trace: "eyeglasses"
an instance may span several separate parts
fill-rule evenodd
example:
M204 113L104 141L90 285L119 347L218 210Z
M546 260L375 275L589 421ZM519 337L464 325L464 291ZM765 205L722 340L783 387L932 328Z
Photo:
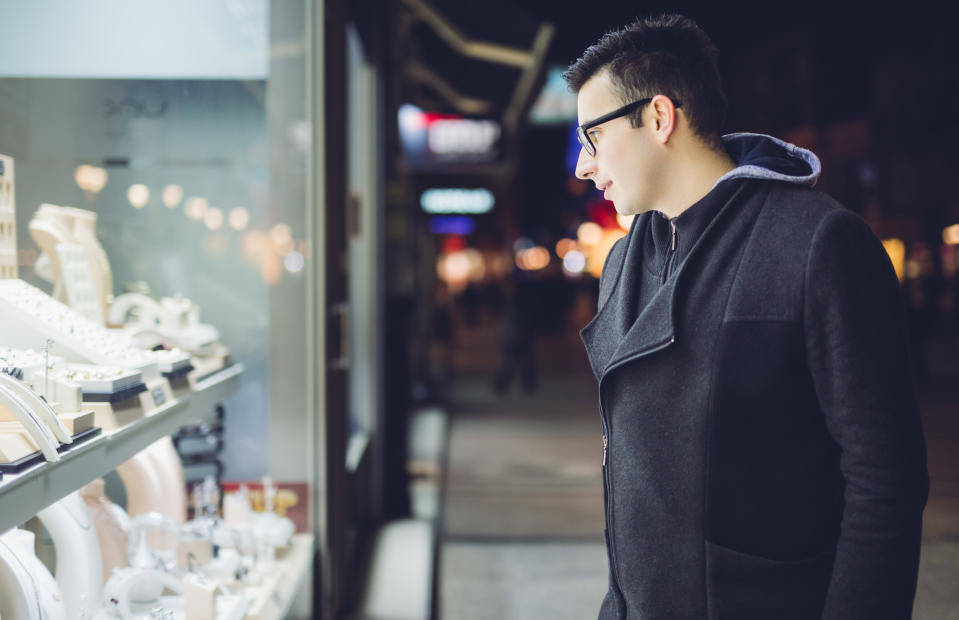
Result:
M653 97L638 100L621 107L613 111L577 127L577 137L582 147L591 157L595 157L596 153L596 148L589 137L587 132L594 127L609 121L626 115L634 110L651 102ZM676 109L682 106L681 102L673 100L673 104Z

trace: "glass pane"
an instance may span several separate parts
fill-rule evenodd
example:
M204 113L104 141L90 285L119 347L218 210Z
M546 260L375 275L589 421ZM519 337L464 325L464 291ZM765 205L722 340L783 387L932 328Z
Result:
M306 224L311 134L306 107L307 8L304 2L271 3L265 0L198 3L187 0L133 4L119 0L77 4L44 0L4 8L5 35L0 50L6 60L0 70L0 152L15 161L19 277L51 294L56 286L45 278L40 248L30 234L29 223L42 203L77 208L96 214L96 234L108 258L115 296L134 290L156 299L183 296L199 306L201 323L213 326L233 359L246 367L238 387L225 402L227 421L221 458L225 480L251 480L269 474L281 480L306 481L310 477L307 423L307 283L311 245Z

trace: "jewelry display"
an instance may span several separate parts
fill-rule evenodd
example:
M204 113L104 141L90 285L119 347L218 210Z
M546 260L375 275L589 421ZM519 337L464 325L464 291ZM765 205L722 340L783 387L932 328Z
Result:
M59 442L57 438L31 406L26 403L16 389L11 389L11 384L17 381L5 374L0 374L0 407L11 414L19 423L21 427L12 427L7 423L0 422L0 432L4 431L18 433L25 431L35 450L40 450L47 461L57 462L61 459L58 453Z
M112 277L107 255L95 235L96 213L84 210L43 203L29 224L31 235L43 251L36 269L55 283L53 298L66 302L70 307L101 327L108 316L110 325L123 325L126 338L141 349L172 348L182 349L199 356L218 359L221 368L229 353L219 342L219 333L212 326L199 323L199 311L195 304L181 297L164 297L158 302L141 293L129 293L112 300Z
M101 317L106 317L112 300L113 281L107 256L95 233L96 229L97 214L92 211L64 206L58 207L48 206L61 213L62 221L70 224L73 238L78 245L82 247L87 257L90 272L96 295L100 308L99 313Z
M206 356L216 353L220 335L214 327L199 322L199 308L189 300L182 297L163 297L159 302L148 296L141 293L126 293L116 298L110 309L109 322L114 325L123 325L125 330L141 347L150 349L154 347L168 344L184 350L194 355Z
M52 297L62 302L66 301L63 269L57 249L58 245L74 243L71 227L71 222L59 212L58 207L44 203L39 208L36 215L29 221L28 229L31 237L41 252L44 264L39 272L44 276L53 276L48 278L54 285ZM45 267L49 263L49 270Z
M95 234L97 214L81 209L42 203L27 227L40 252L34 271L54 284L52 295L18 278L12 158L0 155L0 345L0 471L16 472L1 484L5 496L27 503L51 538L56 560L53 575L34 554L35 534L15 529L0 536L0 616L5 620L75 620L134 618L173 620L241 620L257 598L260 611L277 586L274 561L277 544L290 539L278 517L252 514L247 497L233 498L230 510L240 527L229 527L219 518L220 488L212 478L198 491L199 518L185 525L188 505L183 465L170 436L159 436L168 423L158 416L115 436L117 451L103 456L101 448L65 453L93 432L112 432L154 412L179 416L191 400L176 401L179 390L220 390L222 378L209 376L227 364L230 355L213 326L201 323L198 306L180 295L154 299L136 292L113 299L110 263ZM117 471L127 493L127 511L109 500L102 478L64 496L90 477L77 478L73 469L105 461ZM24 469L42 460L63 462L56 466ZM231 594L225 584L248 590L249 594ZM117 461L136 452L134 456L117 467ZM27 496L36 490L46 501Z
M112 502L105 494L105 484L102 478L89 483L78 492L85 503L95 528L99 545L102 567L101 579L103 584L109 578L115 568L127 567L127 546L129 542L129 531L133 523L125 510Z
M170 439L167 435L150 446L144 451L152 460L154 469L162 486L162 510L157 511L165 515L175 523L181 524L186 520L187 512L187 501L186 484L182 465ZM138 515L138 511L130 510L130 515Z
M165 487L156 470L155 462L146 451L142 451L119 466L116 470L125 488L127 497L126 510L130 515L136 515L153 512L162 513L165 506L164 497Z
M57 353L69 361L119 367L140 371L147 380L161 373L171 373L189 368L190 356L177 349L150 351L140 350L128 336L105 328L22 280L0 280L0 341L7 346L25 349L30 348L34 343L52 339L57 342Z
M149 610L157 605L164 587L181 595L183 591L183 585L181 580L170 574L160 570L129 567L130 568L116 569L105 585L103 599L107 611L114 617L125 618L140 618L142 613L133 611L133 606L145 607Z
M179 620L242 620L250 606L250 601L246 596L232 594L222 586L216 585L216 594L213 598L214 615L197 615L197 610L187 605L183 595L192 589L191 603L196 598L206 598L207 581L198 576L179 578L169 573L154 569L125 568L114 572L104 589L105 608L95 616L93 620L124 619L148 619L157 618ZM161 595L146 601L137 600L138 593L147 589L161 592L165 589L174 592L175 596Z
M69 616L58 586L52 575L34 553L35 534L25 530L13 529L0 536L0 616L19 620L68 620Z
M73 439L68 431L58 417L56 413L47 401L39 397L36 393L21 382L4 374L0 374L0 385L10 393L14 394L17 399L37 415L36 416L52 433L56 441L67 444L72 443Z
M92 411L81 410L80 388L57 377L51 378L49 369L51 365L45 354L4 349L0 351L0 365L4 370L0 375L0 470L18 471L42 459L59 461L58 453L65 445L84 441L100 432L94 426L94 416Z
M217 600L219 593L219 588L216 583L197 574L189 573L184 577L184 587L183 591L185 615L187 620L214 620L216 616Z
M86 505L78 492L73 492L40 512L36 515L50 535L56 552L55 580L59 586L64 601L72 616L86 617L99 608L100 596L103 586L101 552L96 530Z

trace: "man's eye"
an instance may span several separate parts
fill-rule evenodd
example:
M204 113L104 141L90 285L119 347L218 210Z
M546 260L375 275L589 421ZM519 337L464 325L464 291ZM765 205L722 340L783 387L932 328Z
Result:
M597 140L600 132L597 130L590 130L588 133L590 139L594 141Z

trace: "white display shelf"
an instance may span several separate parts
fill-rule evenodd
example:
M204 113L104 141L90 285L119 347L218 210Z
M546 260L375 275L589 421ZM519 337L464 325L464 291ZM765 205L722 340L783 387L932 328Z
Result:
M198 390L168 402L150 414L108 434L104 433L62 453L59 462L41 462L17 474L5 474L0 482L0 532L19 525L61 498L111 471L157 440L174 432L184 425L205 417L236 388L243 366L236 363L198 384Z
M235 593L247 595L252 601L244 620L281 620L287 617L294 601L309 575L313 557L313 536L309 534L298 534L293 536L289 550L277 557L275 569L271 571L271 577L258 586L236 589Z
M217 405L222 403L238 386L244 367L242 363L235 363L198 382L194 391L184 395L190 401L190 410L197 420L209 418L214 412Z

